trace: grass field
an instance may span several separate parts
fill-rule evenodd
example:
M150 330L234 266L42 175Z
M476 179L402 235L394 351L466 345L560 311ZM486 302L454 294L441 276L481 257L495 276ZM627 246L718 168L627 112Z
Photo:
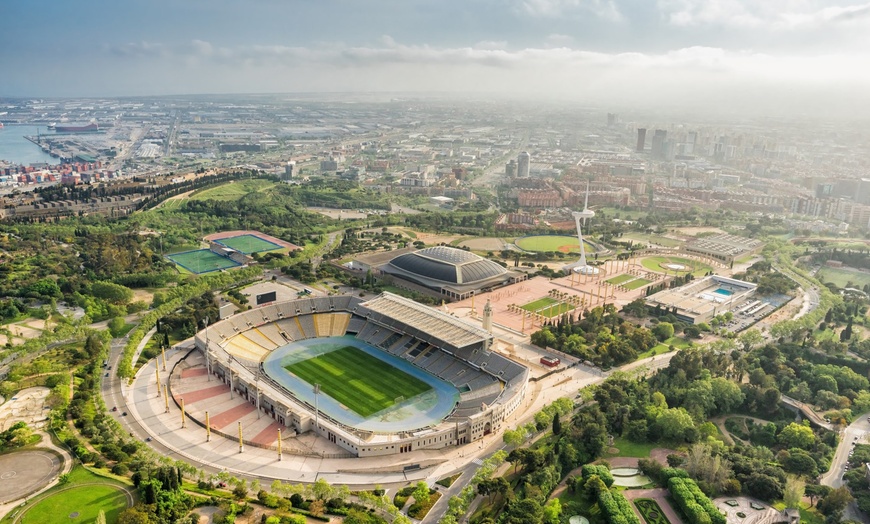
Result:
M577 238L572 236L556 235L538 235L519 238L515 240L515 244L520 248L526 251L537 252L553 252L560 251L565 253L574 252L579 252L580 248L579 243ZM586 252L591 254L597 250L588 243L584 241Z
M206 249L202 250L191 251L169 255L166 256L175 263L193 273L199 274L228 268L237 267L239 264L227 258L218 255Z
M657 235L631 232L624 235L619 239L622 241L626 241L630 240L636 242L641 242L647 244L654 244L666 247L679 247L683 242L679 240Z
M254 235L248 234L226 238L218 240L217 242L230 248L245 254L251 254L257 252L263 252L281 249L281 246L260 238Z
M250 193L264 191L274 186L276 182L258 179L236 181L197 192L191 195L191 200L206 200L235 201Z
M432 389L429 385L352 346L345 346L334 351L286 366L287 370L310 384L320 384L322 391L351 410L364 417L368 417L393 405L399 397L408 399Z
M849 287L850 282L852 287L863 288L864 285L870 283L870 273L865 273L853 270L838 268L822 267L817 274L817 277L824 282L829 282L834 284L841 288Z
M664 342L658 344L646 352L642 353L637 356L638 360L652 356L669 352L669 348L672 344L676 350L682 349L690 346L691 342L684 338L675 336L665 340Z
M620 285L630 281L636 278L634 275L626 274L622 274L609 279L605 281L613 285Z
M557 316L565 313L574 310L575 306L569 304L558 300L547 297L542 298L521 306L521 309L535 313L537 313L549 318Z
M643 278L635 278L635 279L623 285L623 286L629 290L634 290L644 286L652 282L653 281Z
M20 522L30 522L49 523L53 522L84 523L94 523L100 510L105 512L107 522L116 522L120 513L127 507L127 499L123 489L133 490L115 482L98 476L78 466L70 474L70 482L66 485L53 488L48 496L39 500L26 510ZM75 513L79 513L76 517L71 517Z
M657 272L669 272L673 274L674 270L668 270L663 266L666 264L679 264L691 268L691 272L696 276L702 276L713 269L712 267L699 261L673 256L654 256L641 259L642 265L649 270ZM681 275L689 272L688 270L676 271Z

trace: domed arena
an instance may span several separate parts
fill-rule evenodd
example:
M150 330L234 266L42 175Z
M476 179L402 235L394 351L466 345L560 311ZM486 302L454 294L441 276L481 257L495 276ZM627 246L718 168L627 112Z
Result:
M382 272L396 276L437 291L450 298L460 299L481 290L498 286L515 281L518 277L499 264L464 250L446 246L435 246L400 255L396 257L380 268Z

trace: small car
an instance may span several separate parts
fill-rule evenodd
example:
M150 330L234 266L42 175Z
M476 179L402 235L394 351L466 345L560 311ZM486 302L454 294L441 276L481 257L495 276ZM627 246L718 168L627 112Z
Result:
M127 416L127 412L125 411L123 412L122 412L121 416L124 417L122 416Z
M145 441L147 442L151 442L152 441L152 437L148 436L150 437L146 437Z
M117 406L114 406L112 409L113 412L117 412L118 410Z

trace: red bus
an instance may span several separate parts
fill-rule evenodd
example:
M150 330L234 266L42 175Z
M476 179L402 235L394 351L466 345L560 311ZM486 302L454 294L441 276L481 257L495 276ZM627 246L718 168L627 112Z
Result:
M558 366L561 362L559 358L553 357L549 357L545 356L540 358L540 363L544 365L552 368Z

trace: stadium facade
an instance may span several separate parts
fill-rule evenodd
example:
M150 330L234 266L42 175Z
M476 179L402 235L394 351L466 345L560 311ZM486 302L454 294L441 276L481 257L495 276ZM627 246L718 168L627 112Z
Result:
M506 419L520 404L526 392L529 369L491 350L493 336L479 327L435 309L388 292L367 301L351 296L312 298L273 304L241 313L212 325L195 336L195 347L205 354L211 373L280 424L299 433L313 431L359 457L398 454L424 449L439 449L471 443L500 430ZM316 337L334 337L350 335L372 347L401 359L453 386L459 391L458 399L448 415L421 427L406 427L393 431L376 431L340 422L326 410L315 408L305 395L293 390L269 375L262 363L275 349Z

